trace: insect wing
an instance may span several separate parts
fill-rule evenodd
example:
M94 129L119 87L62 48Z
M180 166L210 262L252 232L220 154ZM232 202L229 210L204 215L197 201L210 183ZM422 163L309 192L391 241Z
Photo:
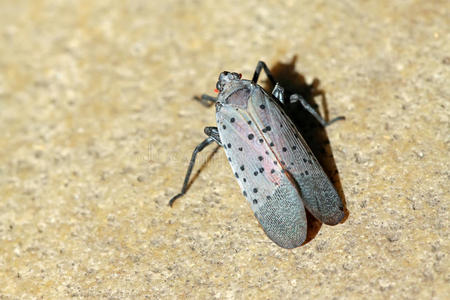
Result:
M294 177L298 185L303 202L307 209L317 218L325 224L334 225L340 222L344 216L343 203L331 182L325 173L303 138L286 114L262 88L259 87L260 93L265 94L265 97L259 95L255 92L248 104L248 110L251 115L255 117L254 121L259 129L264 135L269 144L272 151L285 171Z
M291 249L299 246L305 241L307 225L304 207L294 180L286 175L268 143L264 134L258 127L252 114L244 108L224 104L216 114L220 137L230 164L241 188L255 215L268 237L281 247ZM249 97L253 92L249 89L247 94L240 93L238 97ZM241 104L244 99L237 99Z

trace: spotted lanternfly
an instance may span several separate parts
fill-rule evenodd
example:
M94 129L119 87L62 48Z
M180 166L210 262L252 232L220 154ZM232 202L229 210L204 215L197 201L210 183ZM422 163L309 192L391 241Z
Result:
M339 117L327 123L321 117L302 97L295 94L284 100L284 90L275 81L265 63L260 61L257 66L252 81L241 79L241 75L233 72L221 72L216 86L218 97L203 95L202 99L216 104L217 127L206 127L204 131L208 137L196 147L193 153L181 192L169 201L170 207L176 199L185 194L197 154L208 145L215 142L224 148L229 161L243 194L249 203L255 215L268 237L278 245L288 249L300 246L306 240L307 224L305 208L315 217L325 224L334 225L339 223L345 216L343 203L332 184L308 146L284 110L290 104L298 101L324 126L344 117ZM271 95L256 83L262 68L275 87Z

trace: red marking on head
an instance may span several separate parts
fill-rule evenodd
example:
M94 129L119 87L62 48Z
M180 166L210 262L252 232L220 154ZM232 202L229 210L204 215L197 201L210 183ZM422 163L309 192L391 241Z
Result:
M214 92L217 93L220 91L216 88L215 90L214 88Z
M242 77L242 74L241 73L237 74L239 75L239 79L243 78Z

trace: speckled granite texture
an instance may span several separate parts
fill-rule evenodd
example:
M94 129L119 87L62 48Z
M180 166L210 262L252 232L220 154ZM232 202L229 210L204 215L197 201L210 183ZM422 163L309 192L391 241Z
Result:
M449 250L449 176L450 22L448 1L96 1L0 1L0 299L130 298L307 299L446 299L450 293ZM222 150L207 149L200 156L196 170L204 165L186 196L169 209L167 200L179 191L192 149L204 138L203 127L215 124L214 108L207 108L192 100L192 96L213 91L219 73L224 70L239 71L248 79L261 58L289 84L300 78L310 84L315 77L325 93L329 118L344 114L347 119L326 128L350 216L336 227L323 226L307 244L291 251L279 248L265 236L239 189ZM322 99L315 97L323 112Z

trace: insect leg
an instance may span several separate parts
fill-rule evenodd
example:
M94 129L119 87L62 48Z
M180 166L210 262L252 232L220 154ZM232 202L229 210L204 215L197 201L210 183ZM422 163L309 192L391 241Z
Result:
M209 137L213 139L219 146L223 146L222 145L219 134L218 129L217 127L205 127L204 129L204 133Z
M214 105L217 100L217 97L210 96L205 94L202 94L200 97L196 96L193 98L203 104L204 106L209 107L213 105Z
M265 63L266 62L260 61L259 61L256 67L252 80L252 82L257 83L261 70L262 68L266 74L268 78L274 86L274 88L272 92L272 95L283 105L285 104L284 95L284 88L280 86L278 82L276 82L272 74Z
M262 68L266 74L268 78L275 87L276 83L276 82L272 74L265 63L266 62L260 61L257 64L252 80L252 82L257 83L261 70Z
M206 147L212 143L215 142L221 145L217 127L206 127L204 131L209 136L205 140L198 145L194 150L187 170L182 188L180 193L171 198L169 202L169 206L172 206L176 199L182 196L186 193L189 183L189 179L191 175L195 162L197 154L203 150Z
M276 83L274 89L272 91L272 95L283 105L285 105L284 94L284 88L279 85L279 83Z
M297 94L294 94L290 96L290 103L293 103L299 101L306 110L324 127L325 127L339 120L345 120L345 116L340 116L335 118L330 121L326 122L317 112L303 97Z

